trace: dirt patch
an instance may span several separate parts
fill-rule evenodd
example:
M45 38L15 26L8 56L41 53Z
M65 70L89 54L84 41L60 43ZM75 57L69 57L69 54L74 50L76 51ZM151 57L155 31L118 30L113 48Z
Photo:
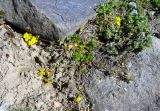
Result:
M35 45L29 48L23 39L22 35L14 31L6 24L2 24L0 27L0 90L0 110L5 111L5 109L9 110L18 109L25 109L37 111L50 110L58 111L71 110L75 109L78 110L89 110L89 104L85 97L85 94L82 89L83 87L76 81L74 76L76 68L74 62L70 62L70 60L65 58L62 51L58 49L47 47L45 49L43 44ZM53 73L53 84L45 84L42 79L39 75L39 68L43 68L49 70ZM79 102L74 102L74 99L80 95L83 99Z

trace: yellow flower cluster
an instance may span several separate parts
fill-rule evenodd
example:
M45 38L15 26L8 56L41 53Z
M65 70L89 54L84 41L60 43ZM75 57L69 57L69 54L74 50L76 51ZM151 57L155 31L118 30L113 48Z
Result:
M50 72L52 71L45 70L44 68L42 68L39 70L39 74L42 78L44 83L47 83L52 84L53 82L53 80L49 79L54 75Z
M115 20L117 26L121 26L121 19L118 15Z
M28 46L31 46L37 43L38 43L38 38L29 33L26 32L23 36L24 39Z

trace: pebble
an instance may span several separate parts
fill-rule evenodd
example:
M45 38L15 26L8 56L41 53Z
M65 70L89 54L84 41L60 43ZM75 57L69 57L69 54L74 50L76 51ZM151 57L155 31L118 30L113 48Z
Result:
M63 105L59 102L54 101L54 107L57 108L61 107Z

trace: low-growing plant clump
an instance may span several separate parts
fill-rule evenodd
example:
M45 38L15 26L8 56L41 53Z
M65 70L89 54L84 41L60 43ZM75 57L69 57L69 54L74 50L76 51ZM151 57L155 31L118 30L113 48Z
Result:
M151 45L151 32L149 28L148 19L141 4L140 5L138 1L132 2L127 1L129 0L112 0L111 2L107 3L105 3L99 6L96 11L97 11L98 15L96 19L96 23L98 27L97 31L97 35L104 43L105 41L106 48L106 52L111 58L115 58L115 57L120 55L124 55L131 52L140 51L147 47Z
M78 62L83 63L81 64L86 64L92 62L94 58L94 49L96 45L94 39L92 38L89 39L91 40L83 41L80 35L71 35L73 36L69 36L66 40L65 45L65 50L67 51L71 51L73 53L71 58L75 61Z
M160 0L138 0L141 5L146 9L160 10Z

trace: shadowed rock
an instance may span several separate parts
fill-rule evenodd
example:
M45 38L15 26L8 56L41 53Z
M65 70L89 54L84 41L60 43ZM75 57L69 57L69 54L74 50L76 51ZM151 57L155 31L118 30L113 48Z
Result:
M6 21L7 21L18 27L23 29L24 30L35 34L39 34L40 35L46 39L56 39L60 37L64 39L67 35L73 34L76 30L78 30L80 26L84 25L87 21L88 20L94 17L95 17L96 14L94 10L98 4L99 5L102 1L107 1L105 0L1 0L0 3L0 10L4 11L6 13L5 17Z

